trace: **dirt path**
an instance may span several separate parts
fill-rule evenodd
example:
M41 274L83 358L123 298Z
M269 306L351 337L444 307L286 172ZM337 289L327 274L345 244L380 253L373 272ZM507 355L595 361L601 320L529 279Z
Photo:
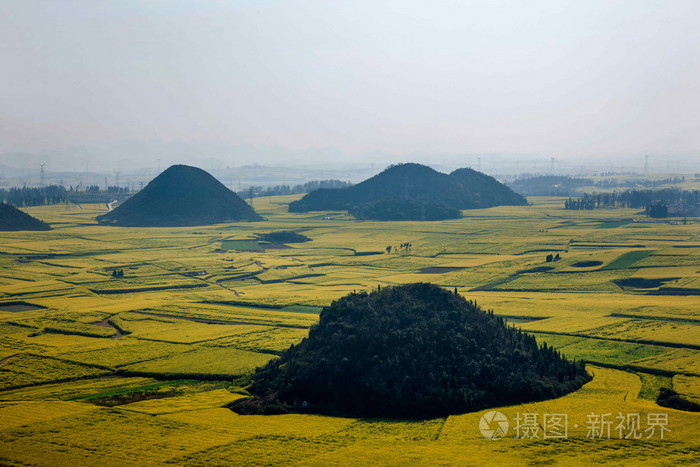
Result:
M109 321L111 317L103 320L103 321L92 323L94 325L102 327L106 327L111 328L115 330L115 335L110 338L117 339L118 339L124 336L123 335L120 330Z
M9 357L8 357L4 359L0 360L0 366L1 366L7 363L17 357L19 355L14 355Z

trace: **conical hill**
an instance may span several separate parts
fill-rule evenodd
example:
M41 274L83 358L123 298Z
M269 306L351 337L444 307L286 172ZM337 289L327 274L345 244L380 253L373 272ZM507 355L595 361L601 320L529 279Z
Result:
M42 231L53 230L50 226L42 221L5 202L0 202L0 231Z
M109 225L143 227L162 227L207 225L225 222L246 221L259 221L263 219L246 202L207 172L199 168L183 165L173 165L156 177L144 188L112 211L97 218L100 223Z

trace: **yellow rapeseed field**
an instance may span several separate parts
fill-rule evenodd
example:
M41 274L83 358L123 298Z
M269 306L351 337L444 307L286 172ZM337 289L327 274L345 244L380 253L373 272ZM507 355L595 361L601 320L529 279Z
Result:
M700 402L700 231L697 224L618 222L639 217L631 208L565 212L562 198L532 198L529 206L464 211L464 218L442 222L357 222L344 213L287 213L286 204L296 196L255 199L256 208L269 221L180 228L124 228L99 226L93 219L105 209L88 205L80 209L43 205L26 211L58 227L50 232L1 233L0 238L0 465L156 465L170 463L189 465L413 465L600 464L690 465L700 463L700 414L659 407L653 400L660 384L667 384L688 399ZM431 282L454 289L573 359L584 359L594 379L580 390L559 399L497 409L509 423L503 439L486 439L479 424L490 410L429 420L354 419L313 415L242 416L224 407L244 395L245 376L305 336L318 319L319 308L350 292L416 281ZM259 251L222 250L222 240L255 238L258 233L295 229L312 241ZM562 428L566 420L566 437L545 436L545 429ZM559 261L546 262L547 254L559 254ZM124 278L111 277L114 269L124 270Z

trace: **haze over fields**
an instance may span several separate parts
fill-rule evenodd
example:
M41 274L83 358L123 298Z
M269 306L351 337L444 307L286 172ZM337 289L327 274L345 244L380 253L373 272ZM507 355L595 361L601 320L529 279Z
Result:
M0 102L0 166L37 169L39 162L49 171L112 171L187 163L211 169L255 163L283 165L334 162L376 164L376 172L390 162L408 161L487 169L506 162L522 171L548 170L553 157L561 168L584 165L643 168L643 155L650 155L650 167L658 171L698 171L700 143L700 53L700 3L693 1L472 1L462 2L376 1L326 2L315 0L284 2L177 1L113 2L6 0L0 4Z

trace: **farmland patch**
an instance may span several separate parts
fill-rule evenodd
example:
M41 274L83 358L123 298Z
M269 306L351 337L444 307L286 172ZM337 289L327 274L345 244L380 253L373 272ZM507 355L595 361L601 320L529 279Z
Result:
M221 249L229 251L232 250L240 251L244 251L263 252L264 250L262 246L258 242L254 240L224 240L221 245Z
M632 251L625 253L604 267L602 268L605 270L626 269L638 262L654 253L654 250L641 250L637 251Z

